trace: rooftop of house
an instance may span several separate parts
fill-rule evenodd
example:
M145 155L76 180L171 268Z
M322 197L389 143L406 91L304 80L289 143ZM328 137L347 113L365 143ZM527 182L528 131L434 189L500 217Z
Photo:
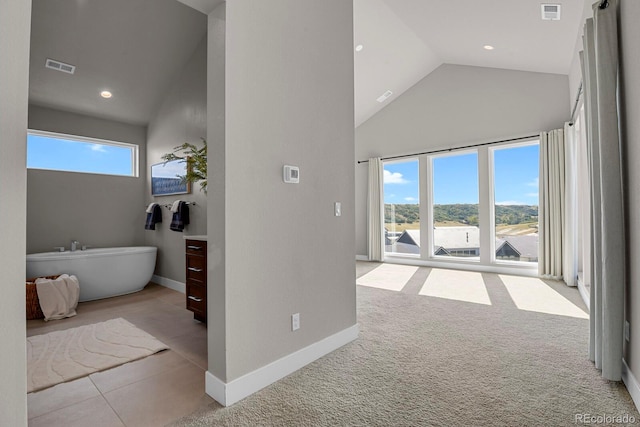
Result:
M462 226L458 227L434 227L434 249L443 248L447 250L458 249L476 249L480 247L480 237L479 228L475 226ZM531 235L509 236L505 236L495 239L495 247L497 252L506 242L519 253L521 257L532 258L537 258L538 250L538 234L529 234ZM405 230L396 243L397 247L403 248L402 252L415 253L420 246L420 230Z

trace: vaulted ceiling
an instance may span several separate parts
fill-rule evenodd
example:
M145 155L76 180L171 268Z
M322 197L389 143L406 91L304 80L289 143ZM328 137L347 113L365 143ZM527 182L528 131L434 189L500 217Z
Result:
M100 1L78 0L33 0L30 79L30 103L135 124L147 124L172 81L207 32L207 14L223 0L118 0ZM469 65L549 73L568 74L585 5L591 4L588 0L548 1L561 5L561 21L545 21L541 19L541 0L354 0L354 47L362 44L362 50L354 53L355 72L356 126L365 121L443 63ZM46 58L76 65L75 75L71 75L45 68ZM375 100L388 89L393 94L382 103ZM113 97L105 101L99 94L104 89L113 92ZM484 50L483 45L492 45L494 50Z

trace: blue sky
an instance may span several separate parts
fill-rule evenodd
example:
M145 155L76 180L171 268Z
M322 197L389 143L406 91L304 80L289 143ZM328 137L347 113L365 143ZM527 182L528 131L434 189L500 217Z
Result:
M27 168L62 170L80 172L108 174L132 176L131 148L110 145L96 144L29 134L27 146Z
M494 150L495 199L496 204L511 205L538 205L538 165L539 149L538 144ZM459 155L433 157L434 204L478 203L478 165L476 153L467 153ZM418 203L419 191L418 160L384 163L384 191L385 203L406 204Z

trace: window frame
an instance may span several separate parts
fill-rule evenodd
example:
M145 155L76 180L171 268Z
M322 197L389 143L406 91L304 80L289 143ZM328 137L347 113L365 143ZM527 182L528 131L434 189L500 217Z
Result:
M531 136L530 138L515 142L488 144L480 144L476 147L453 148L430 153L420 154L413 156L407 156L406 160L419 160L419 175L420 246L420 255L384 252L384 258L391 262L408 263L433 267L470 269L476 271L494 272L504 274L520 274L530 276L537 276L537 263L525 261L513 261L496 259L495 230L495 212L494 161L493 150L539 144L540 140L538 136ZM478 217L480 232L480 257L454 257L434 254L434 237L433 228L426 224L433 224L433 158L466 154L476 153L477 157L478 189ZM404 159L384 160L384 163L395 163ZM381 201L384 209L384 197Z
M384 170L386 165L411 162L417 162L418 174L418 203L420 230L422 229L422 214L423 212L422 193L424 185L422 184L423 177L421 156L413 156L400 159L383 160L382 165ZM396 252L386 252L386 244L383 256L386 257L393 257L415 259L421 259L423 256L423 252L422 245L419 246L419 251L417 254ZM385 232L384 234L385 223L384 218L385 206L384 181L383 184L383 188L381 200L383 213L382 228L382 235L384 239ZM424 239L421 232L421 243Z
M27 159L27 169L53 171L73 173L94 174L108 176L127 177L138 178L140 169L139 152L140 148L137 144L121 142L77 135L66 134L62 133L32 129L27 129L27 139L26 144L30 135L53 139L58 139L87 144L110 146L122 148L126 148L131 150L131 169L132 173L130 175L110 173L79 171L54 168L28 167L28 157Z
M481 230L483 225L481 214L481 206L482 202L481 191L481 181L480 170L481 159L480 150L476 148L466 148L462 149L453 149L445 153L438 153L426 155L426 161L429 173L425 176L429 177L429 181L424 185L429 188L428 200L428 204L427 208L429 212L430 225L427 231L429 252L427 258L434 261L449 262L471 263L474 264L481 263L482 243L481 236L479 242L478 255L468 257L466 256L437 255L435 249L435 236L434 231L435 227L434 198L434 173L435 169L434 164L434 159L475 154L477 163L477 180L476 180L478 196L478 218L479 220L478 229Z
M496 258L496 245L495 247L496 231L495 214L496 210L495 197L495 152L499 150L519 148L536 145L539 147L540 143L540 139L536 137L529 140L515 143L506 143L488 147L489 171L488 169L489 187L489 223L490 227L489 229L491 238L490 241L490 263L495 265L512 266L518 267L519 266L534 266L537 270L538 262L520 261L500 259ZM538 209L540 205L540 196L538 196ZM538 222L540 217L538 210ZM538 185L538 194L539 192L539 183ZM539 248L538 250L538 259L539 257Z

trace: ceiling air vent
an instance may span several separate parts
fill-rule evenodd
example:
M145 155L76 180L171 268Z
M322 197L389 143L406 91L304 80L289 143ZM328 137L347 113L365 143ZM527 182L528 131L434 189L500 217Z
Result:
M60 71L71 74L74 74L75 70L75 66L51 59L47 58L45 65L46 68L50 68L51 69Z
M561 8L561 4L542 4L541 7L542 20L560 20Z
M381 96L377 98L377 102L381 103L383 102L390 97L393 93L392 91L388 90L381 95Z

